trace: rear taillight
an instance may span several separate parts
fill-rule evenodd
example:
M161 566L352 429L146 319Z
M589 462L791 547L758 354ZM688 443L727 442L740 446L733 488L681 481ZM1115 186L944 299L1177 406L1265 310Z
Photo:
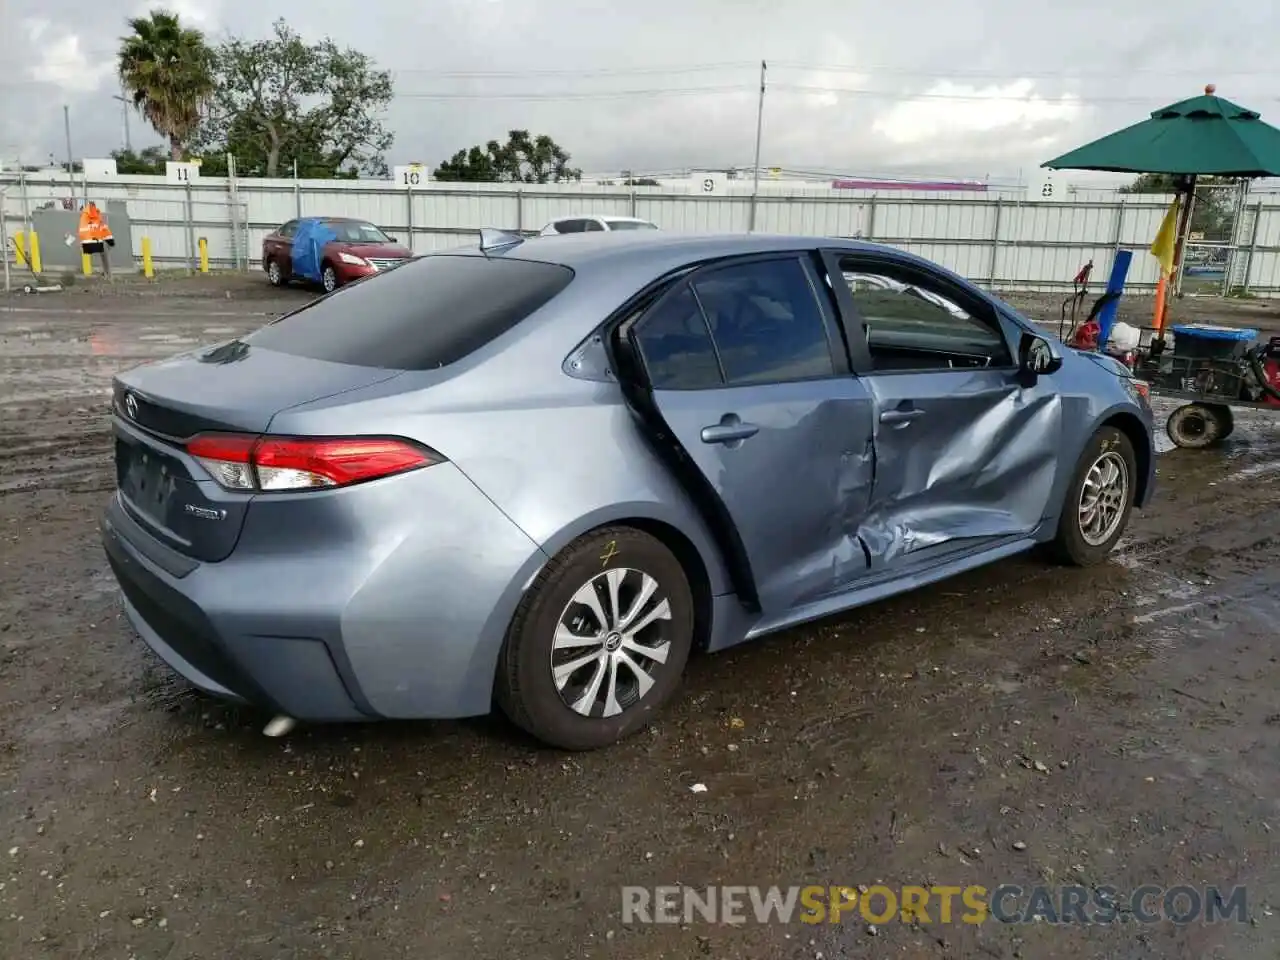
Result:
M297 438L212 433L195 436L186 445L187 452L199 462L222 487L233 490L272 492L341 487L395 474L441 462L440 456L408 441L384 438Z

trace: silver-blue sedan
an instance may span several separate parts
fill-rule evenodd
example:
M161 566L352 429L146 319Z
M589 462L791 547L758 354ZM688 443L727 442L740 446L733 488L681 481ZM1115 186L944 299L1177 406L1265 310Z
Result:
M1040 545L1077 566L1103 560L1154 487L1152 420L1144 386L1108 358L1071 351L1004 304L939 266L894 249L854 241L755 235L714 236L634 230L526 240L490 233L478 247L427 256L308 304L246 336L126 372L114 380L113 418L118 486L104 513L103 540L134 628L171 667L208 693L264 706L288 722L457 717L487 713L495 702L535 737L568 750L600 747L638 730L674 695L692 648L716 650L939 580Z

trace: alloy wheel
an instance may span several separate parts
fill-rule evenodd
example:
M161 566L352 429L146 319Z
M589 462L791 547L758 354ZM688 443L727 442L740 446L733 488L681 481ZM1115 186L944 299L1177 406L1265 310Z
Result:
M613 568L594 576L571 597L557 622L550 663L554 684L563 702L581 716L597 718L615 717L639 702L655 684L655 674L665 664L671 648L667 628L672 620L671 605L652 576L634 568Z
M1107 542L1115 533L1123 519L1128 499L1130 481L1128 465L1121 454L1113 450L1104 453L1095 460L1088 472L1082 487L1078 509L1078 519L1081 536L1087 544L1095 547Z

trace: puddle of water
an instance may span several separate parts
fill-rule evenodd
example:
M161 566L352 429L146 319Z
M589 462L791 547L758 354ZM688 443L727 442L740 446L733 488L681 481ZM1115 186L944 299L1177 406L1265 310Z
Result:
M1261 476L1273 473L1280 472L1280 460L1273 460L1275 461L1266 462L1248 467L1235 472L1227 477L1228 480L1238 480Z
M136 338L141 341L182 344L198 342L197 338L181 336L177 334L167 333L169 334L141 334Z

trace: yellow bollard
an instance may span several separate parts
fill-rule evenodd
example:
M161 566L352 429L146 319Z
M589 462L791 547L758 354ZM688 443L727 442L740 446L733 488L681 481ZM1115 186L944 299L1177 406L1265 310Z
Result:
M154 267L152 257L151 241L149 236L143 236L141 240L141 248L143 263L143 268L144 276L148 279L154 279Z
M92 260L89 254L82 251L82 271L85 276L92 276L93 273Z
M209 270L208 243L205 237L198 238L199 262L199 269L201 273L207 274Z
M24 231L17 231L14 236L14 242L17 264L20 267L27 267L26 239L26 235Z
M38 234L33 230L29 235L31 271L35 274L40 274L42 271L42 263L40 251Z

